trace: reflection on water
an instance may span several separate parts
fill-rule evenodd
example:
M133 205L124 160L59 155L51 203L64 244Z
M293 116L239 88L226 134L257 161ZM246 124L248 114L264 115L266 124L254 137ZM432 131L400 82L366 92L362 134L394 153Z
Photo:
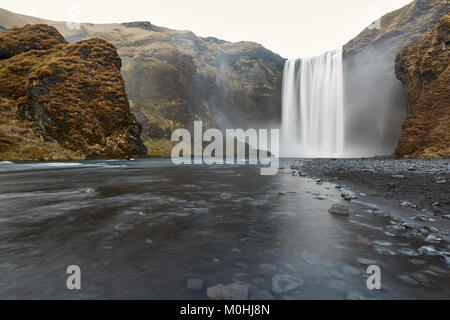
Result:
M317 185L314 181L289 175L287 170L281 170L277 176L260 176L259 168L252 166L173 166L169 160L138 160L134 161L92 161L57 163L37 163L15 164L0 161L0 298L129 298L152 299L207 299L205 291L189 291L186 287L187 278L203 279L206 287L237 282L247 285L251 292L264 291L278 299L413 298L450 298L448 264L437 256L419 255L418 248L430 244L409 236L399 228L394 228L388 219L374 217L355 205L349 218L332 216L326 210L340 198L332 184ZM303 280L303 285L295 290L277 294L272 291L272 277L280 274L289 275ZM366 260L381 266L383 290L370 292L366 286ZM66 267L73 264L80 265L82 272L82 291L69 291L66 287ZM438 250L449 250L447 243L432 244Z

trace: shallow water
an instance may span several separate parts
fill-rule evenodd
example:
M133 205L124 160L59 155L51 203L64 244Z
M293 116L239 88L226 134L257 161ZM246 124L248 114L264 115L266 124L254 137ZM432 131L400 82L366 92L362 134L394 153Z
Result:
M187 278L204 279L207 287L237 281L252 285L251 292L257 289L271 291L272 277L277 274L287 274L303 279L303 285L295 290L273 296L278 299L358 299L450 298L450 282L449 265L437 256L417 255L418 247L431 245L440 250L449 250L448 243L431 244L395 228L389 219L375 217L357 204L352 204L351 217L335 217L326 212L331 205L340 201L340 193L330 184L317 185L312 179L291 176L288 170L282 170L275 176L260 176L256 166L173 166L170 160L137 160L133 161L97 161L14 164L0 161L0 298L76 298L207 299L205 291L193 292L186 288ZM381 268L382 290L368 291L366 284L367 274L361 258L372 260ZM82 274L82 291L69 291L66 287L66 267L74 264L80 266Z

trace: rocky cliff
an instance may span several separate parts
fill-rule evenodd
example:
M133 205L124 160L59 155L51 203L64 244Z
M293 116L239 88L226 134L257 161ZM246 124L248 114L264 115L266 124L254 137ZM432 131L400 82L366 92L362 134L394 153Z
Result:
M396 55L396 75L403 83L407 94L408 102L408 115L403 124L403 131L396 152L397 156L418 158L431 157L450 157L450 46L450 13L442 18L438 24L417 43L406 47Z
M395 77L395 55L404 47L417 41L433 28L436 23L448 12L450 7L448 0L416 0L400 9L384 15L370 27L362 31L359 35L344 46L345 103L348 122L355 124L347 128L347 138L349 143L361 149L374 150L380 155L392 153L396 148L401 132L401 125L407 113L407 104L402 83ZM383 125L379 127L374 125L372 120L376 117Z
M0 159L25 160L68 159L83 159L89 157L123 158L146 153L140 134L141 128L131 111L126 94L124 82L120 73L121 61L115 48L107 41L96 38L82 41L72 44L67 43L54 27L38 24L12 28L0 34L0 111L1 115L0 132Z
M284 59L258 44L250 42L231 43L214 38L201 38L189 31L178 31L160 27L147 22L135 22L120 24L81 24L78 29L64 22L50 21L16 14L0 9L0 26L8 28L29 23L46 23L55 27L70 43L92 37L99 37L110 42L116 47L123 62L122 72L133 111L143 127L142 137L145 141L151 155L169 155L171 145L169 141L172 130L179 127L190 128L195 120L203 120L205 127L241 127L278 126L281 115L281 90Z

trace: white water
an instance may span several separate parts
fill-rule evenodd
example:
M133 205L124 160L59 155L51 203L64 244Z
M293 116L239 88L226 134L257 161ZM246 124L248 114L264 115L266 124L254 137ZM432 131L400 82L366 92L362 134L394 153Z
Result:
M281 156L286 157L343 157L344 147L344 126L343 93L342 49L327 52L320 56L295 60L286 61L283 78L282 107L281 146Z

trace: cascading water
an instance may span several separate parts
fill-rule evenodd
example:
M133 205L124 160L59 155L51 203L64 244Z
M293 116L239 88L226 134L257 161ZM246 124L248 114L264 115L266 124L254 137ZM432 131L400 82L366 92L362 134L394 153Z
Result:
M342 49L327 52L320 56L286 61L283 78L282 105L281 150L281 156L286 157L343 157L344 143L343 81L342 59Z

